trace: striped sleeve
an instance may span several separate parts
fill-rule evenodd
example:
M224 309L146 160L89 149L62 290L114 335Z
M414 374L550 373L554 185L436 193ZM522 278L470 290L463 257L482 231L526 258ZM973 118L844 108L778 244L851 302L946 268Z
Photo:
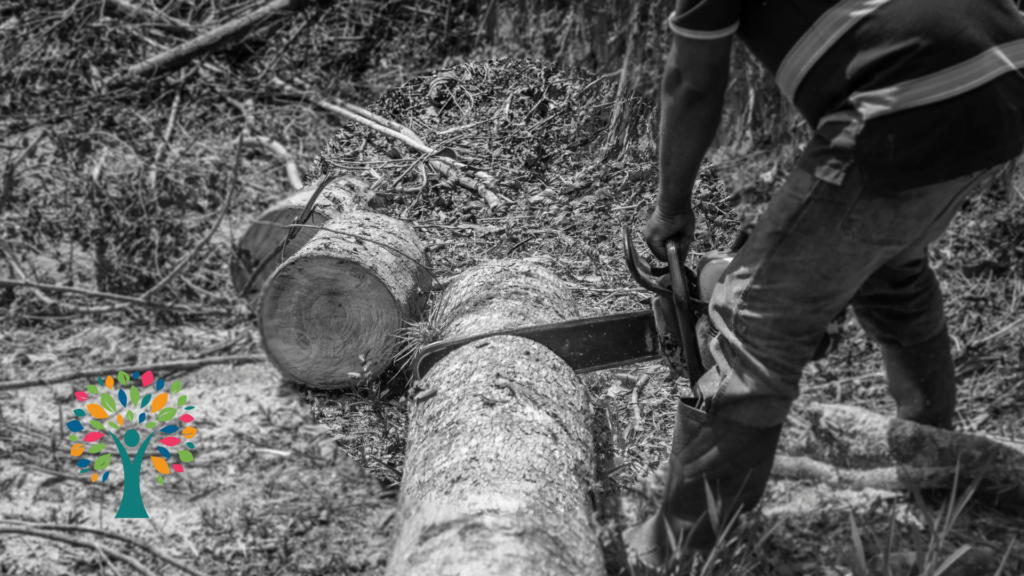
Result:
M676 35L686 38L698 40L710 40L727 37L735 33L739 26L739 20L741 5L741 0L678 0L676 10L671 13L668 19L669 29Z

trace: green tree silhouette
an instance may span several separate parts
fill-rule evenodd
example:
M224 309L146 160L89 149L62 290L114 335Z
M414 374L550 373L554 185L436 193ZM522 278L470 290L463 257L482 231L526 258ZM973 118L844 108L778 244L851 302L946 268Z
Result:
M137 372L130 376L124 371L118 373L116 381L112 376L98 378L100 386L90 384L85 391L75 392L76 399L82 403L98 397L98 403L88 403L85 410L78 408L73 411L78 418L92 417L87 426L93 429L80 439L78 435L86 430L86 425L79 419L69 420L66 425L71 432L68 439L73 442L71 455L79 458L76 463L83 475L93 470L91 480L104 482L108 479L114 454L103 454L108 445L99 441L109 436L116 446L124 475L122 498L116 518L149 518L139 489L143 461L147 458L146 451L156 434L160 456L152 455L147 456L158 475L158 483L164 485L164 475L184 472L184 464L194 460L192 439L197 431L191 424L193 418L189 413L195 406L187 406L187 396L179 393L182 387L180 380L172 383L168 392L164 390L164 380L157 380L152 393L147 393L147 387L154 384L154 376L150 370L140 376ZM172 454L167 448L182 446L175 452L178 462L169 465ZM176 395L174 407L169 405L172 395ZM149 433L143 439L139 429ZM135 448L134 456L128 451ZM178 422L170 423L176 416Z

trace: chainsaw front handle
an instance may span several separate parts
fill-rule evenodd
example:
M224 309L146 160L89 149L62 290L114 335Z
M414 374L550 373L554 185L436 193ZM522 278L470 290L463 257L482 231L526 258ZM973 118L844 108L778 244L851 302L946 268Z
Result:
M689 383L696 398L698 406L703 405L703 395L697 384L698 380L704 373L695 329L696 321L690 304L689 283L685 275L684 255L680 248L678 240L670 239L666 244L673 301L676 307L676 315L683 349L686 361Z

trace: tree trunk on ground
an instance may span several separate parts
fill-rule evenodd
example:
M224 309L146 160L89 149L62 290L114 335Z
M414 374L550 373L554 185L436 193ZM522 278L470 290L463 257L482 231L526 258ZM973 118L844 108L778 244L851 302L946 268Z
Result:
M248 282L250 274L258 268L263 259L270 256L289 231L286 227L301 215L306 205L322 180L316 179L301 190L267 209L252 223L239 240L237 247L238 257L233 259L230 268L231 279L236 292L240 292ZM307 224L320 227L329 220L352 210L364 209L369 195L368 186L363 180L349 176L343 176L336 179L326 186L317 200ZM273 256L281 262L291 257L313 237L317 230L303 227L286 247L283 254ZM253 282L247 294L239 295L251 300L255 298L266 281L273 273L278 263L272 263L260 271L258 279Z
M809 431L798 454L779 458L773 471L776 476L814 479L838 487L849 488L908 489L914 486L921 488L951 488L959 466L958 486L965 487L981 474L984 478L978 489L977 495L995 505L1019 510L1024 509L1024 451L1017 447L978 435L944 430L884 416L853 406L826 404L810 404L802 414L809 422Z
M418 317L430 292L431 280L424 249L411 226L398 220L368 211L351 210L325 188L323 193L336 209L313 237L276 269L264 285L256 306L263 346L270 360L285 378L316 388L342 388L365 382L378 376L393 360L399 346L398 333L405 323Z
M497 336L463 346L440 361L419 384L435 394L410 406L407 455L399 503L399 535L388 565L387 575L447 574L484 575L554 574L575 575L604 574L603 560L588 494L593 477L593 446L589 423L591 407L585 387L571 369L551 351L533 341L513 336ZM453 280L431 313L430 324L446 339L505 328L566 320L576 317L575 305L558 279L544 268L524 262L497 261L469 270Z

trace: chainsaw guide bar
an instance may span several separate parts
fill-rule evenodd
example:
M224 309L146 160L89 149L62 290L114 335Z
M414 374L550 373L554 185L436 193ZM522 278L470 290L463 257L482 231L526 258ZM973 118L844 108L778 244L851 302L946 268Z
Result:
M481 339L503 335L517 336L533 340L543 345L555 353L577 373L596 371L659 358L659 341L653 311L647 310L570 321L489 332L433 343L423 348L417 357L413 367L414 378L420 379L439 361L457 348Z

